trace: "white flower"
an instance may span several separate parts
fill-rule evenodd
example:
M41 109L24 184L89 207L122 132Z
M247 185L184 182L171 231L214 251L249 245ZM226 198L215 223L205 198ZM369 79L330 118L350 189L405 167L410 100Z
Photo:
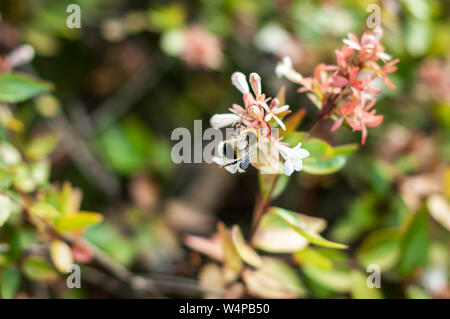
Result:
M302 143L298 143L298 145L293 148L287 147L289 146L279 145L278 148L285 161L283 168L284 174L289 176L295 171L302 171L302 160L310 156L310 153L306 150L301 148Z
M300 83L303 79L302 75L294 70L292 61L290 57L286 56L282 59L282 61L277 64L275 71L277 76L280 77L285 77L289 80L295 83Z
M232 125L236 123L240 120L241 117L235 114L231 113L225 113L223 114L216 114L211 117L210 122L210 123L212 127L217 129Z
M290 33L285 30L282 26L276 23L269 23L262 28L257 34L254 39L255 45L261 50L275 55L281 52L283 47L288 46L290 41Z
M264 120L267 122L273 117L280 127L284 130L286 130L286 126L285 125L282 121L276 114L279 114L284 112L288 110L289 109L289 105L285 105L280 107L275 106L270 109L269 108L265 108L267 112L267 113Z
M430 292L434 294L437 294L445 290L446 286L447 270L443 267L433 266L435 267L430 267L425 270L421 276L421 280L424 287Z
M29 63L34 57L35 53L34 49L31 45L27 44L20 46L15 49L11 52L9 53L8 58L9 63L11 67L12 68L13 68Z

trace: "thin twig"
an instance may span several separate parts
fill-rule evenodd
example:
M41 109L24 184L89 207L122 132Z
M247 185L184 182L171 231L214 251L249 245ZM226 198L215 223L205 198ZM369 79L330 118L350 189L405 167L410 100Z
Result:
M63 139L60 144L63 148L66 154L70 156L83 174L91 181L97 184L110 198L116 198L120 191L120 183L117 177L105 169L100 161L90 150L88 146L84 143L82 139L72 128L70 124L63 115L61 115L49 124L53 129L61 134Z
M270 204L273 194L274 191L279 178L279 175L275 175L272 183L268 193L265 197L262 193L262 192L259 193L257 199L257 204L254 211L253 216L251 230L250 238L251 238L256 230L259 223L266 210Z

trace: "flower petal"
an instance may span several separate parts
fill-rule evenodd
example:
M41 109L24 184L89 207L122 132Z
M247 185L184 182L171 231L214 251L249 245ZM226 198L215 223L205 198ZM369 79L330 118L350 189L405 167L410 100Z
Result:
M294 168L292 162L288 160L286 160L283 167L283 171L285 175L290 176L291 176L294 171Z
M283 105L283 106L276 108L274 111L275 114L283 113L285 111L289 109L289 105Z
M331 128L331 132L333 132L337 130L339 128L340 128L344 120L344 117L340 117L333 125Z
M293 164L295 170L297 171L301 171L303 167L302 166L302 160L296 160L298 161L294 161Z
M34 48L30 45L29 44L25 44L25 45L20 46L12 51L8 56L9 63L12 68L23 65L28 63L34 58L35 52Z
M246 78L244 74L240 72L234 72L231 77L232 84L242 93L244 94L249 93L249 87Z
M297 159L298 158L303 159L309 157L310 155L309 151L308 151L305 149L298 149L296 152Z
M276 115L272 115L275 120L283 130L286 130L286 126L285 125Z
M257 96L261 95L261 77L256 73L251 73L249 78L251 86L254 92Z
M216 129L228 126L237 123L241 118L241 117L235 114L231 113L226 113L222 114L216 114L211 117L210 122L211 126Z

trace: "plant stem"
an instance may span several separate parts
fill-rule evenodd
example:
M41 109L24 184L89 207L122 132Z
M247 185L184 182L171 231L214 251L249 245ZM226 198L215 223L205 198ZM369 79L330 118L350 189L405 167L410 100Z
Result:
M250 238L252 237L262 217L266 211L272 199L273 193L274 191L280 175L275 175L268 193L265 197L260 190L259 194L257 196L255 208L253 214Z

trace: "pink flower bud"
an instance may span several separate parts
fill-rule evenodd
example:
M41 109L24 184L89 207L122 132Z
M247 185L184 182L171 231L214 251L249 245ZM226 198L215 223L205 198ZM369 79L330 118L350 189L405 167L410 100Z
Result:
M256 73L251 73L250 76L250 83L253 90L256 95L257 96L261 95L262 88L261 87L261 80L260 76Z

